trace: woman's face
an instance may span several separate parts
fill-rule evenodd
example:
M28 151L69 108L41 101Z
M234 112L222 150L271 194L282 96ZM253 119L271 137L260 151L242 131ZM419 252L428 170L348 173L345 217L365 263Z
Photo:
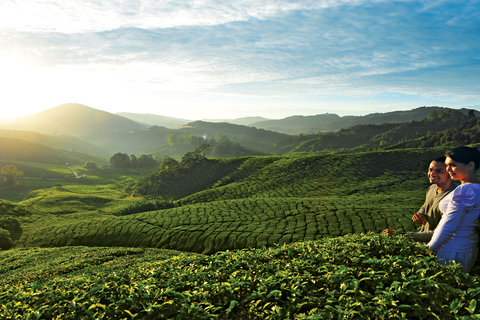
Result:
M446 171L449 173L450 177L454 180L458 180L463 181L468 180L472 173L472 168L473 162L470 162L468 165L458 162L455 161L449 157L447 157L445 163L446 167Z

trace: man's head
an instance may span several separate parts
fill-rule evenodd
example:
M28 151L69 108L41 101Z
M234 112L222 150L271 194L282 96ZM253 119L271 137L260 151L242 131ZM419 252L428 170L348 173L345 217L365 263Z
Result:
M431 184L435 184L440 187L446 186L450 186L451 182L451 180L450 176L446 170L446 166L445 163L446 157L444 156L434 160L431 162L428 170L428 174L429 180Z

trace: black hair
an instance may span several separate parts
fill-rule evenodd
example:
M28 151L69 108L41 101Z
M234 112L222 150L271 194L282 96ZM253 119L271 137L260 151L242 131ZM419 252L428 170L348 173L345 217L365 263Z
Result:
M480 166L480 151L475 147L462 146L446 151L445 156L449 157L455 161L466 165L473 161L475 166L476 171Z
M446 159L446 156L440 156L442 157L438 157L432 161L438 162L445 163Z

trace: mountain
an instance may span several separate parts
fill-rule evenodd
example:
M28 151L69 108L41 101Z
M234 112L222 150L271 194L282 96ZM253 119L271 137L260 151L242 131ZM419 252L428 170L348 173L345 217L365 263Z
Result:
M330 123L336 123L343 118L335 114L326 113L325 114L310 116L300 116L298 115L277 120L269 120L252 123L251 125L257 128L264 129L286 134L312 133L322 131L334 131L328 129Z
M223 122L227 123L240 125L251 126L255 123L265 121L267 121L272 120L262 117L257 117L246 117L234 119L204 119L200 121L218 123Z
M64 135L48 135L32 131L10 130L0 129L0 137L15 138L47 146L53 148L69 150L75 150L84 153L97 155L103 157L107 157L111 156L110 152L106 152L105 148L102 148L94 143L83 140L76 136Z
M392 149L394 145L399 148L411 147L432 146L439 146L441 141L446 141L446 139L437 139L437 144L429 143L428 145L419 143L428 137L441 134L448 131L452 128L457 128L462 127L472 119L478 119L473 115L468 115L459 110L446 109L442 111L433 111L424 119L398 123L368 124L356 125L350 128L338 130L337 132L327 132L308 135L289 136L277 143L277 148L282 149L282 153L291 152L310 152L314 151L327 152L335 151L352 152L371 150L380 148L385 149ZM473 140L469 143L479 142Z
M412 121L417 121L425 118L433 111L442 111L451 110L450 108L438 107L437 106L427 107L423 106L415 109L402 111L397 111L382 113L375 113L362 116L339 116L331 113L311 116L297 116L289 117L279 120L271 120L254 123L251 125L256 127L288 134L310 133L323 132L334 132L342 129L346 129L357 125L370 124L380 125L386 123L398 123ZM470 113L470 109L460 109L459 111L466 114ZM475 115L479 116L480 112L474 111Z
M281 133L276 132L263 129L258 129L250 126L238 125L227 123L213 123L201 121L196 121L188 124L191 129L191 134L202 136L208 140L213 138L218 140L221 135L225 136L229 139L239 143L247 148L264 153L275 153L278 151L275 147L276 142L281 139L286 137L286 135Z
M179 118L169 117L160 115L152 114L143 114L124 112L120 112L115 114L136 122L146 124L152 126L175 127L181 126L192 121L193 120L188 120Z
M148 126L120 116L79 104L71 103L67 103L41 112L30 116L14 119L8 123L10 129L33 131L48 134L58 134L81 135L90 138L107 131L120 132L126 132L146 128Z

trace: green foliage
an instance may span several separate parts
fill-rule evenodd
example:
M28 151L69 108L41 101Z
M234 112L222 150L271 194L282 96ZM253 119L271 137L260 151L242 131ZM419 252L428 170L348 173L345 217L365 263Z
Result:
M165 199L177 199L202 190L210 186L230 172L230 170L234 170L236 163L242 160L236 159L223 160L215 159L206 159L198 153L190 152L185 155L180 163L165 160L162 165L161 169L144 178L138 180L135 184L133 193L135 196L152 195L160 196Z
M393 145L392 148L428 147L438 146L453 147L470 144L480 143L480 117L469 117L469 120L459 125L446 128L444 130L432 133L411 141L407 141L397 145Z
M5 250L10 249L13 245L13 243L11 237L11 233L7 230L0 227L0 248L1 250Z
M466 114L456 110L435 111L435 110L425 119L399 123L369 124L363 124L354 126L347 129L342 129L336 132L329 132L319 133L312 135L302 135L295 137L288 137L276 143L278 147L285 151L290 150L290 152L312 152L316 151L327 152L332 151L355 152L378 149L392 149L391 146L398 148L399 144L405 143L410 147L437 146L446 145L446 141L441 141L432 137L433 133L443 133L450 128L463 128L463 123L470 119ZM429 140L433 139L435 143L424 144L412 143L417 139L424 139L429 134Z
M85 168L89 170L93 170L98 168L95 162L91 161L87 161L84 166L85 166Z
M6 215L2 215L1 217L0 215L0 229L4 230L8 232L8 235L4 234L3 239L7 238L11 240L11 241L15 241L19 239L23 231L19 221L15 218ZM11 245L13 245L13 242L11 242Z
M113 155L110 159L110 165L115 169L139 168L148 168L157 167L158 163L156 159L154 159L152 155L142 155L138 158L134 155L129 156L128 154L119 152Z
M122 169L129 168L131 165L130 158L127 154L118 152L120 153L118 153L114 154L110 159L110 163L113 168L118 169Z
M23 172L17 170L17 168L13 165L7 165L3 167L2 167L0 171L0 172L6 180L5 183L7 185L14 185L15 183L15 178L22 176L23 176Z
M153 247L209 254L224 250L238 249L267 246L363 232L380 232L388 227L412 231L417 230L410 217L421 205L424 199L423 194L416 191L400 193L392 195L354 195L339 197L285 198L260 198L240 199L191 204L173 208L146 212L119 217L104 215L87 216L75 215L69 219L65 216L61 216L62 220L53 224L51 219L35 221L35 227L24 231L17 244L24 247L39 246L45 247L73 245L102 246ZM70 201L65 209L81 206ZM134 201L132 210L138 208ZM113 212L122 212L123 208Z
M0 287L25 282L41 284L48 281L57 276L70 276L75 275L93 277L105 275L112 272L116 272L133 268L146 262L155 262L167 259L180 254L185 256L194 254L188 254L170 250L164 250L148 248L116 248L94 247L57 247L53 248L14 249L0 253Z
M129 263L115 264L117 268L97 268L90 274L59 272L56 277L55 269L41 281L22 281L23 277L14 278L0 288L3 307L0 311L0 319L14 318L19 315L27 318L70 319L86 318L191 319L380 319L388 318L397 319L450 319L478 314L477 302L480 292L478 277L468 276L457 270L455 265L441 266L425 251L425 247L412 244L407 238L378 235L352 235L343 237L304 242L263 249L218 252L211 256L178 255L166 260ZM11 262L0 266L9 270Z
M18 217L27 216L31 215L31 214L36 212L36 210L34 209L21 204L17 204L13 202L2 200L0 200L0 217L7 219L7 218L4 217L14 216Z
M142 199L126 206L120 209L118 215L126 215L138 213L172 208L176 206L173 202L166 201L157 199L151 200Z

